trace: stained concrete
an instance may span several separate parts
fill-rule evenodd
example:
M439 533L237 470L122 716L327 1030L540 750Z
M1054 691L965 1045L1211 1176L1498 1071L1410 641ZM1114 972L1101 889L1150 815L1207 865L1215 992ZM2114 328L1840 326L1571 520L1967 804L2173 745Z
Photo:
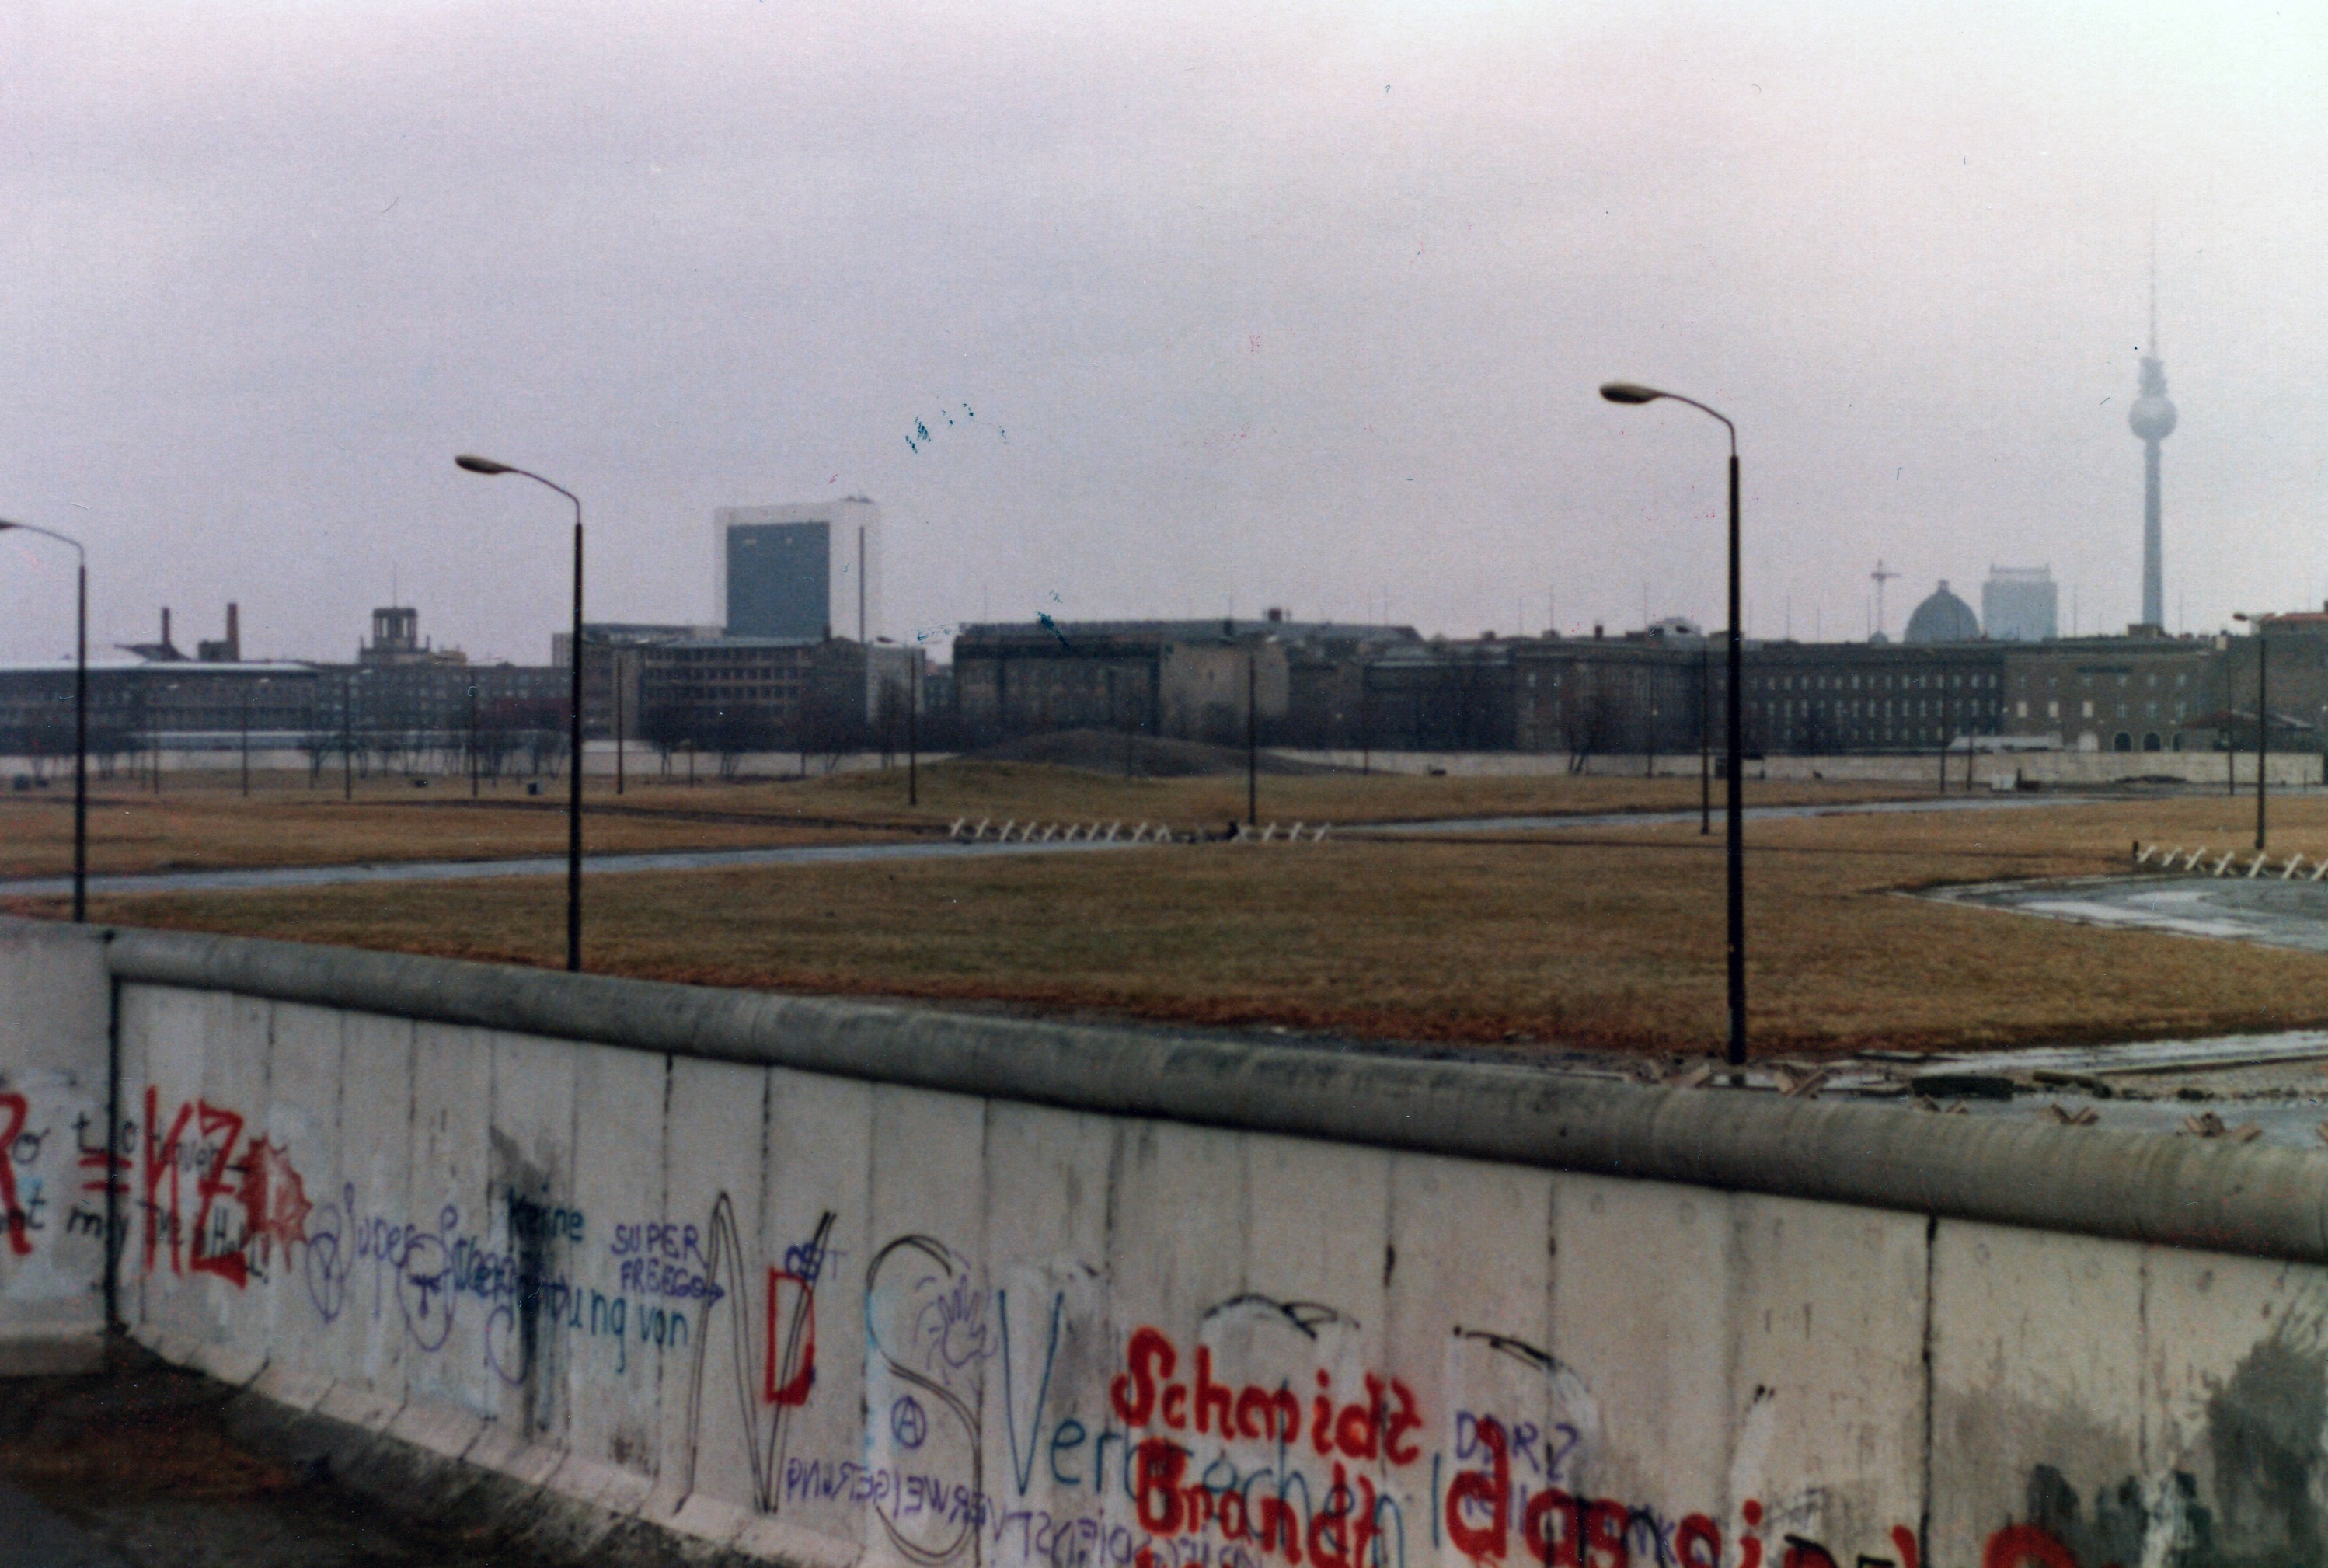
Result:
M141 1232L125 1262L124 1319L161 1356L249 1385L223 1408L232 1431L352 1484L418 1498L450 1524L566 1556L774 1551L797 1563L933 1568L1116 1568L1285 1554L1253 1543L1266 1503L1314 1567L1562 1561L1782 1562L2103 1561L2134 1543L2148 1560L2214 1564L2298 1562L2321 1541L2328 1401L2328 1156L2219 1139L2141 1137L2036 1119L2024 1094L1979 1117L1912 1109L1894 1063L1862 1063L1863 1096L1892 1073L1892 1103L1596 1081L1502 1065L727 992L211 938L123 934L107 954L140 1124L208 1129L192 1150L134 1138ZM193 1260L251 1259L270 1225L284 1261L239 1283Z

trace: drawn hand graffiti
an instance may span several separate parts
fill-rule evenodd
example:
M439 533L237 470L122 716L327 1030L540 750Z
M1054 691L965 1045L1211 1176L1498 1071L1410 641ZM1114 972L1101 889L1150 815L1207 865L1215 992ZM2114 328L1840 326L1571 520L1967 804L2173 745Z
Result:
M883 1246L868 1267L865 1291L868 1410L882 1413L868 1441L878 1468L884 1452L918 1467L902 1494L874 1501L871 1511L887 1539L908 1561L929 1567L964 1556L974 1565L981 1560L981 1525L984 1522L980 1366L995 1349L984 1315L984 1300L969 1263L933 1237L907 1235Z

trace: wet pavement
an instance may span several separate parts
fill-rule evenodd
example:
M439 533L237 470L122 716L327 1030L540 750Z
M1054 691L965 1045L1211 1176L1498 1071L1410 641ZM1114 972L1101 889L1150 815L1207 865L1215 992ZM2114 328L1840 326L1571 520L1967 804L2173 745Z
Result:
M2083 924L2252 943L2315 952L2328 952L2328 881L2283 879L2269 870L2258 877L2150 874L1980 885L1937 890L1927 897Z

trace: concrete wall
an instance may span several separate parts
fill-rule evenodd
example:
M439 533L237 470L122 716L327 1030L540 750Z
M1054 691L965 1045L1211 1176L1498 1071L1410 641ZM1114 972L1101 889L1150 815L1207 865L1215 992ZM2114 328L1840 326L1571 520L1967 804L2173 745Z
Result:
M104 1130L108 1118L109 983L104 943L84 932L40 923L0 920L0 1375L76 1369L96 1365L104 1325Z
M120 1045L124 1321L160 1352L463 1470L516 1478L601 1521L638 1517L802 1564L1108 1568L1685 1564L1692 1568L2317 1563L2328 1553L2328 1217L2318 1200L2328 1156L1702 1090L1647 1089L1421 1057L942 1014L202 937L122 932L110 942L0 925L12 1053L100 1062L108 1012ZM0 1316L35 1268L87 1269L53 1207L31 1253L0 1261Z

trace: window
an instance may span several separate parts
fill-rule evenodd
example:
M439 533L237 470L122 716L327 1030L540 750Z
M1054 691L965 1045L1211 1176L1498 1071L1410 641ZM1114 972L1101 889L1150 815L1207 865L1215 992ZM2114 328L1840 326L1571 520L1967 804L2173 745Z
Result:
M2094 717L2094 703L2089 698L2082 701L2082 717L2089 719Z

